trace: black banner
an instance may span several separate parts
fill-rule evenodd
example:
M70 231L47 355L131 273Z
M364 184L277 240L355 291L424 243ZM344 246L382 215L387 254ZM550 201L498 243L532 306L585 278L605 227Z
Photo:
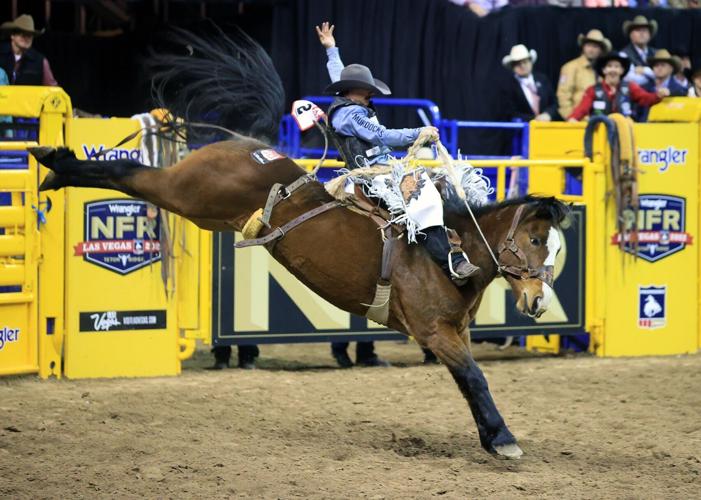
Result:
M165 329L167 325L167 315L165 310L144 310L140 311L114 311L80 312L79 329L80 332L103 332L133 330L150 330Z

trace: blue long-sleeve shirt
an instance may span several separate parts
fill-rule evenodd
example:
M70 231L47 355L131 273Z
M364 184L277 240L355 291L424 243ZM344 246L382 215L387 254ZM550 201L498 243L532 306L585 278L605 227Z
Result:
M420 128L389 129L380 124L376 116L369 116L368 109L360 105L350 105L337 110L332 117L332 126L340 135L357 137L376 146L384 147L382 151L383 155L374 159L373 163L384 163L390 160L388 155L391 151L390 147L402 147L410 145L415 141L419 134ZM344 66L337 47L327 48L327 69L332 82L338 81Z

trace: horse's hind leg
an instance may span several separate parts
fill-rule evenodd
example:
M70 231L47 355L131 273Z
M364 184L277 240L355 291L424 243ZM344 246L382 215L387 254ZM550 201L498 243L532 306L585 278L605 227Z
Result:
M79 160L71 150L64 148L37 147L29 148L29 152L42 164L53 171L45 178L40 187L41 191L66 187L90 187L117 190L134 197L143 199L175 213L182 213L178 201L183 198L183 193L170 192L169 175L168 169L152 168L132 160L123 159L106 161L92 160Z
M81 160L77 159L72 151L66 148L37 147L29 148L29 152L42 164L53 171L42 183L39 190L57 189L70 186L81 187L92 187L112 189L116 189L134 196L138 195L121 181L138 171L149 167L131 160L115 160L109 161Z
M491 395L484 375L473 359L463 338L451 327L445 326L426 339L427 346L436 354L447 367L467 401L476 423L483 448L489 452L505 458L520 458L522 452L497 409Z

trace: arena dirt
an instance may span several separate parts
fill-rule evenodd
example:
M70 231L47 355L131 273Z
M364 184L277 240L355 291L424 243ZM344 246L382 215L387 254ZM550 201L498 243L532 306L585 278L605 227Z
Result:
M586 356L568 357L527 356L515 347L504 355L488 345L475 348L500 409L527 454L518 462L496 460L482 450L465 403L444 366L421 366L421 353L414 344L381 343L378 351L399 366L386 369L334 369L326 345L262 346L261 370L210 372L203 368L212 362L209 353L200 350L179 378L40 381L33 377L0 378L0 498L430 498L699 498L701 494L701 355L636 359L597 359Z

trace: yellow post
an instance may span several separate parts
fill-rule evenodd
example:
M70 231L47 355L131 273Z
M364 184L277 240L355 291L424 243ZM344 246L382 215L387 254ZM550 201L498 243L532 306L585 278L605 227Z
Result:
M39 373L42 378L53 376L60 378L62 373L63 342L65 330L64 315L64 288L65 276L64 272L65 190L59 190L40 194L39 201L45 208L50 202L52 207L46 214L46 224L41 227L41 256L39 266L39 321L38 325L39 337ZM68 128L72 117L72 108L69 96L60 89L41 88L43 100L39 117L40 124L39 135L39 143L44 146L57 146L65 144L64 127ZM49 170L41 166L39 178L43 179Z

